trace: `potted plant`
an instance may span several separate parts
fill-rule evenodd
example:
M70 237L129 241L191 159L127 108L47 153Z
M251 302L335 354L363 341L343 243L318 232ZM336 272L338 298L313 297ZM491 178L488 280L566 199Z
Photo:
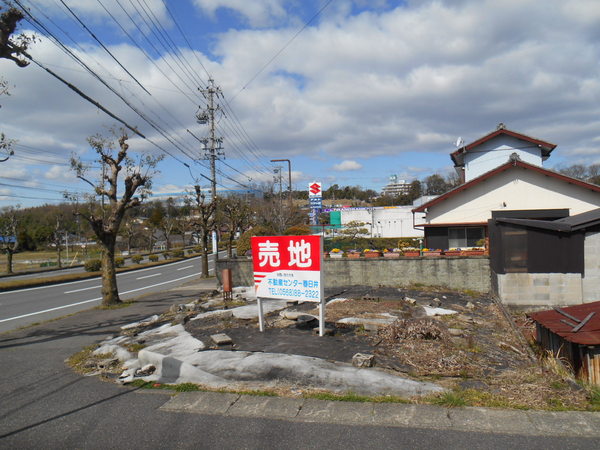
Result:
M347 258L356 259L360 258L361 254L356 250L352 249L354 250L349 250L347 253Z
M451 248L449 249L444 251L444 255L447 256L461 256L462 252L461 248Z
M371 249L364 249L363 253L364 253L365 258L377 258L382 256L382 254L380 251Z
M441 256L442 254L442 250L440 249L433 249L425 248L421 251L423 252L423 256L431 257L432 256Z
M405 247L403 250L403 256L406 257L417 257L421 255L421 253L419 249L414 247Z
M472 248L465 249L462 254L465 256L478 256L485 255L485 249L481 247L470 247Z
M392 249L394 250L389 250L386 248L385 250L384 248L383 254L384 258L393 259L397 259L399 258L401 254L399 249L397 248Z
M344 253L341 249L337 248L333 248L329 253L329 257L331 258L338 259L343 257Z

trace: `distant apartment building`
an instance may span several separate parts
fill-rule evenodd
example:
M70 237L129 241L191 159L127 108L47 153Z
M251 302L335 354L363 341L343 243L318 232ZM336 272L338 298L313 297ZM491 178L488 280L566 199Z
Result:
M408 195L410 191L410 183L408 183L404 180L398 180L397 175L391 175L389 178L389 183L384 187L382 191L382 195L385 196L397 197L403 195Z

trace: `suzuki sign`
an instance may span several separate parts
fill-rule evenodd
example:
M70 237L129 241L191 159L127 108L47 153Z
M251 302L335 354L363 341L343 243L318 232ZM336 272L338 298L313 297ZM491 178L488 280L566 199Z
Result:
M322 195L322 183L320 182L313 182L309 184L309 197L321 197Z

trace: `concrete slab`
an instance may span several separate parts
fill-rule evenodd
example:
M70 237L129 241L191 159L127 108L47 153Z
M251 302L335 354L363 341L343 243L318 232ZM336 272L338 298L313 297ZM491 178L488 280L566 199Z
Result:
M374 405L373 415L374 419L374 424L380 426L407 426L412 422L416 412L416 406L407 404L378 403Z
M184 392L176 395L163 405L160 409L170 411L184 411L202 414L218 415L226 413L232 405L239 399L240 395L238 394L210 392Z
M304 401L303 399L266 397L247 395L243 395L231 406L226 415L235 416L259 417L266 418L296 418Z
M452 424L449 418L449 411L447 408L443 408L431 405L415 405L415 413L409 424L410 426L428 428L450 428Z
M373 411L374 403L335 402L312 399L306 399L297 417L300 420L310 422L320 422L367 425L373 425Z
M594 424L588 415L584 413L574 412L561 412L539 411L527 411L526 413L537 433L543 435L573 435L574 433L578 435L588 435L593 434L600 435L598 428L594 428Z
M448 414L453 428L466 431L471 430L477 430L501 433L524 434L532 434L533 425L524 411L512 410L497 410L473 407L450 409Z

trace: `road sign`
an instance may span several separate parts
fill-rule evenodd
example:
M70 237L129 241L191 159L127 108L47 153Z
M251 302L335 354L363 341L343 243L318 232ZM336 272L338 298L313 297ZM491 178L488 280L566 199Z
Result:
M254 279L259 309L259 323L262 332L264 328L264 319L262 315L262 299L266 298L317 302L321 302L320 315L320 335L323 335L324 328L324 303L323 286L321 274L323 254L321 236L256 236L251 238L251 242L253 261Z
M322 208L322 197L309 197L309 202L311 209L318 209Z
M320 182L313 182L309 184L309 197L322 197L322 183Z

